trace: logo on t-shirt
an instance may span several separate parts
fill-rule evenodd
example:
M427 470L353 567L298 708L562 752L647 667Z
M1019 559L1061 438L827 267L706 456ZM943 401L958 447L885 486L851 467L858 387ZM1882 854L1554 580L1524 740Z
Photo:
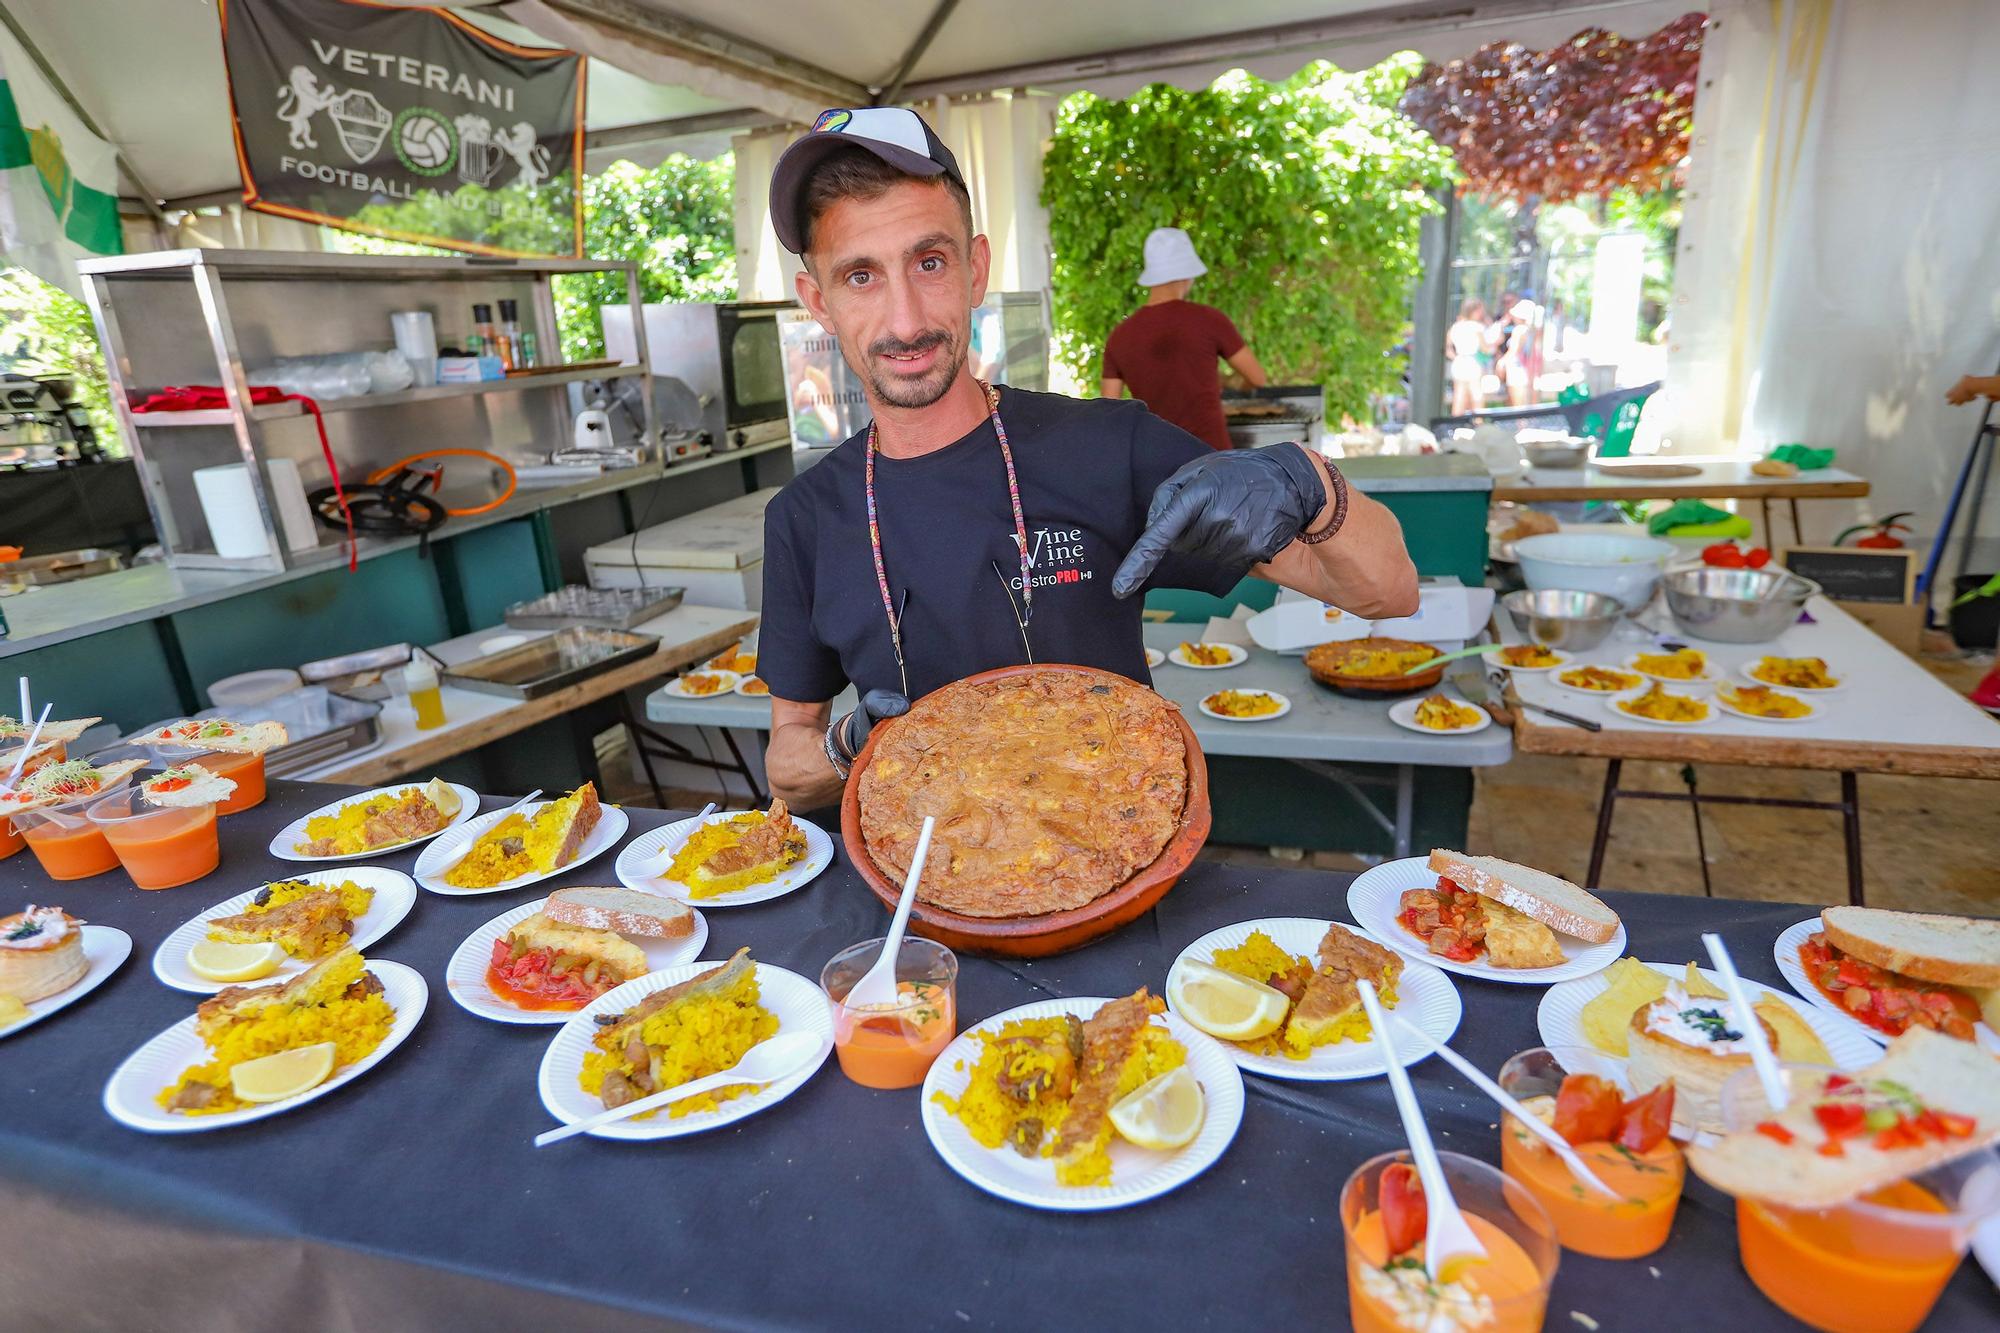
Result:
M1083 531L1079 528L1043 528L1030 531L1028 559L1033 585L1039 587L1079 583L1093 578L1094 570L1083 567L1087 558ZM1017 591L1021 590L1021 580L1017 574L1009 583Z

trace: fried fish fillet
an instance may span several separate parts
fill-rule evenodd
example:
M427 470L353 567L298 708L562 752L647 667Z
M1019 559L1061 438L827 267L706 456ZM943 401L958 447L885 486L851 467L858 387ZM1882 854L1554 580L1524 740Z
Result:
M1059 1164L1069 1164L1106 1145L1113 1130L1107 1114L1119 1095L1120 1084L1128 1062L1141 1052L1141 1038L1151 1015L1164 1007L1144 986L1129 996L1105 1002L1083 1025L1084 1050L1068 1112L1058 1132L1054 1151Z
M1356 979L1364 976L1379 986L1399 978L1403 962L1398 954L1335 923L1330 925L1318 948L1318 965L1302 997L1295 1006L1286 1029L1286 1040L1294 1046L1311 1046L1345 1022L1361 1005Z

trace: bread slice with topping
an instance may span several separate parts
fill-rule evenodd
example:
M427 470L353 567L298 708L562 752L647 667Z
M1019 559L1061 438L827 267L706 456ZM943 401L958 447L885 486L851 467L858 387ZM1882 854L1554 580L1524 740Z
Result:
M694 933L696 919L691 908L673 899L617 887L574 887L559 890L549 896L541 912L552 921L579 929L609 931L626 936L666 939L686 938Z
M1822 910L1821 924L1828 941L1844 953L1894 973L1922 981L1973 988L2000 987L2000 920L1914 913L1842 905Z
M1614 937L1620 924L1617 914L1599 898L1582 888L1553 874L1496 858L1476 856L1444 849L1433 849L1427 867L1462 888L1498 902L1557 931L1593 943L1606 943Z

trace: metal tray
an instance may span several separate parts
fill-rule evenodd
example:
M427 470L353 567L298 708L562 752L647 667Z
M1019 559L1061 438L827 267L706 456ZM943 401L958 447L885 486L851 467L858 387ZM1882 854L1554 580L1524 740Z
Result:
M408 643L400 643L305 663L297 669L305 683L324 685L330 690L351 699L385 702L396 694L388 678L390 672L399 670L420 655L429 660L433 666L442 669L443 663L425 650Z
M321 685L309 685L280 695L249 708L232 710L208 709L196 717L228 717L247 724L268 720L281 721L288 729L290 741L265 753L265 769L268 777L284 777L321 766L341 756L374 747L381 739L379 720L382 704L336 694ZM145 745L147 734L174 718L165 718L124 738L123 743Z
M458 688L530 700L657 652L659 637L591 626L572 626L506 651L445 669L441 682Z
M685 590L679 587L593 589L582 585L569 585L541 597L509 606L504 613L504 622L513 629L552 630L583 626L626 630L680 606Z

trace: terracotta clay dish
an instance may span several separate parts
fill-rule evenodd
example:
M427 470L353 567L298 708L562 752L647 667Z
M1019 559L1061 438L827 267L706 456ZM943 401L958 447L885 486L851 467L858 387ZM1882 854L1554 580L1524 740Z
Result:
M1440 661L1434 668L1408 676L1400 672L1420 659L1414 655L1441 656L1433 645L1392 638L1366 638L1322 644L1309 650L1304 657L1309 671L1318 682L1344 692L1369 695L1401 694L1431 688L1442 679L1445 664ZM1393 657L1400 654L1412 655L1399 665Z
M855 765L842 802L842 831L849 856L879 898L893 906L925 815L938 821L913 915L923 934L957 949L1031 957L1075 947L1143 914L1176 881L1206 837L1210 824L1205 764L1192 731L1173 704L1122 676L1090 668L1052 665L1002 668L955 682L917 701L906 716L876 726Z

